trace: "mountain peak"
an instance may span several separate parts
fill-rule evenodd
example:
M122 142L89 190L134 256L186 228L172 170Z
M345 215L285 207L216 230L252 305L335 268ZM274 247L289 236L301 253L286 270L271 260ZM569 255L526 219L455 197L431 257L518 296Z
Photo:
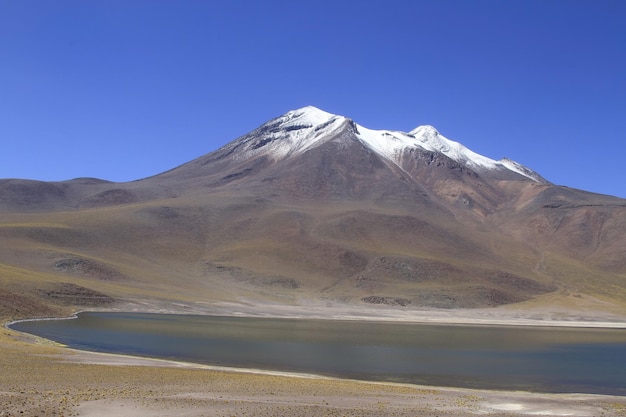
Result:
M312 106L307 106L302 108L290 111L278 117L267 122L248 134L227 145L222 149L240 150L232 157L236 159L248 159L263 155L275 160L280 160L287 157L298 155L328 139L333 133L341 129L349 120L344 117L331 114Z
M408 132L409 134L414 136L431 137L435 137L439 135L440 135L439 131L434 127L430 125L421 125L412 130L413 131Z
M340 117L324 111L314 106L307 106L302 108L290 111L284 115L286 124L294 123L293 124L299 123L303 125L308 125L309 127L313 127L317 125L323 124L331 120L331 119Z
M399 166L401 165L402 155L407 151L418 149L425 151L439 153L465 166L483 171L508 171L542 183L542 178L531 170L513 161L497 161L475 153L460 143L447 139L432 125L421 125L409 132L368 129L343 116L332 114L313 106L307 106L293 110L268 122L228 147L237 147L242 151L233 156L237 159L247 159L263 155L277 161L289 157L299 155L334 138L339 134L350 134L344 137L357 140L386 159Z

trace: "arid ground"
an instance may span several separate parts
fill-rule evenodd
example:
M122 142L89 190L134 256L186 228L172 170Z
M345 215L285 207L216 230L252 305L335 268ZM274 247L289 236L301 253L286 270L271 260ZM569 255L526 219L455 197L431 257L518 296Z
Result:
M4 328L0 337L0 416L290 416L462 416L475 415L498 416L626 416L626 397L579 394L544 394L431 387L351 381L312 376L265 373L252 370L228 370L201 365L77 351ZM514 312L486 310L455 318L453 312L435 314L424 311L420 320L468 322L508 322L520 324L581 324L571 315L566 322L535 313L534 317L520 315ZM330 310L337 316L356 318L359 311ZM611 323L594 321L594 325L625 326L610 316ZM402 319L390 309L380 319ZM235 306L222 306L221 312L237 313ZM290 312L276 309L273 314L288 316Z

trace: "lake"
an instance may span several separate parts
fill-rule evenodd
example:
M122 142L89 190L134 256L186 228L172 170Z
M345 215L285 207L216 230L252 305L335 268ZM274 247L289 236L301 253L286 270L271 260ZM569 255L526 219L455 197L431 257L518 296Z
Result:
M76 319L15 322L10 328L40 336L79 349L169 359L221 366L305 373L364 380L399 382L426 385L563 393L568 392L626 395L626 329L567 328L545 327L447 325L304 319L229 317L136 313L83 312Z

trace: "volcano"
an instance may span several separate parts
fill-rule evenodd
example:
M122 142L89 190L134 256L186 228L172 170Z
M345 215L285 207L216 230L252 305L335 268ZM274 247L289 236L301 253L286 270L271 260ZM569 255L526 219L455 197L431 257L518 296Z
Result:
M533 170L509 159L493 160L441 135L433 126L420 126L409 132L368 129L345 117L307 106L278 117L213 152L158 175L122 184L87 177L55 183L12 179L0 180L0 314L11 317L39 314L61 308L128 301L193 304L231 302L300 306L310 303L338 303L365 308L466 308L563 304L574 306L602 305L621 310L626 302L626 200L555 185Z

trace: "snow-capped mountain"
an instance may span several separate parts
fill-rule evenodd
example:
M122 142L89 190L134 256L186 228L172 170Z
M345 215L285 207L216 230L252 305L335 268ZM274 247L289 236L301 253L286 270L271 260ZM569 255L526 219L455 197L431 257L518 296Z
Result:
M322 198L401 202L435 208L442 213L452 211L462 216L470 214L482 217L501 209L523 188L532 185L545 185L550 184L533 170L508 159L494 160L476 153L459 143L448 139L431 126L420 126L409 132L369 129L344 116L334 115L310 106L292 111L273 119L215 151L151 179L160 185L169 184L179 193L201 186L202 193L208 190L235 190L253 195L268 196L286 201L293 199L318 199Z
M207 300L252 303L350 303L361 306L376 304L445 308L484 307L525 301L579 303L595 300L626 306L626 200L550 184L529 168L506 158L498 161L482 156L443 136L433 126L420 126L409 132L368 129L343 116L334 115L309 106L279 116L213 152L153 177L121 184L85 178L62 182L44 182L10 179L0 180L0 248L0 266L16 276L14 289L24 290L23 276L42 276L44 288L30 287L29 298L22 297L20 308L38 307L43 313L48 304L71 299L78 306L87 294L102 293L121 300L146 288L148 299L185 300L204 306Z
M122 204L200 192L234 190L251 195L270 196L288 201L293 198L344 198L381 201L401 201L439 207L440 211L460 210L463 215L471 212L482 217L507 205L520 189L529 185L545 185L550 184L533 170L506 158L497 161L478 154L459 143L446 138L432 126L420 126L409 132L369 129L344 116L334 115L314 107L309 106L288 112L267 122L250 132L214 151L178 167L152 177L124 184L113 184L101 181L75 180L57 184L6 182L6 196L14 195L19 198L6 198L10 205L18 204L25 209L37 210L40 205L29 202L38 201L42 207L85 207Z
M508 159L497 161L476 153L457 142L447 139L433 127L428 125L419 126L409 132L389 130L374 130L366 128L343 116L334 115L312 106L308 106L287 113L264 124L249 134L223 148L223 150L240 150L232 157L242 160L265 155L276 161L301 154L327 141L336 139L336 136L347 130L353 135L351 140L359 140L370 149L402 168L403 155L408 151L417 150L436 152L472 169L483 171L495 171L505 169L537 182L546 181L534 171L518 163Z

